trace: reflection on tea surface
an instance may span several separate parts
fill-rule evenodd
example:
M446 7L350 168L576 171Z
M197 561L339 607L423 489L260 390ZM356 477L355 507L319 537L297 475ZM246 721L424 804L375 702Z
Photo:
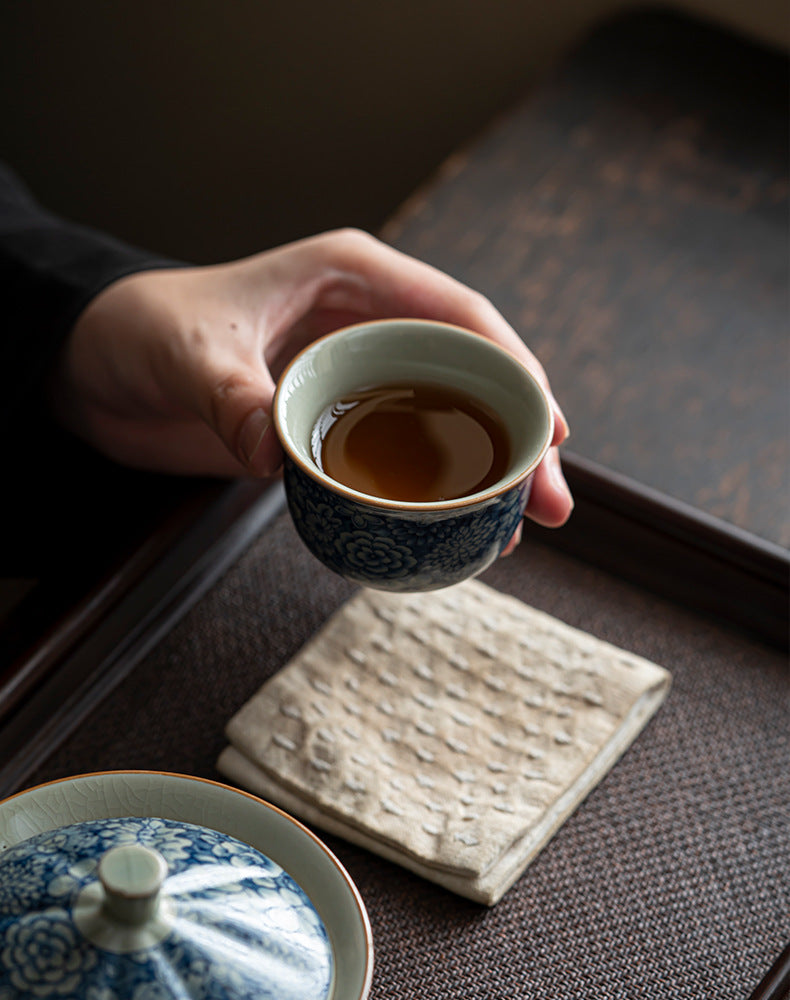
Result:
M400 502L432 502L462 498L489 488L505 474L510 460L510 442L503 421L485 404L469 394L449 386L426 383L409 384L393 383L358 390L329 405L319 418L312 433L312 457L326 475L359 492Z

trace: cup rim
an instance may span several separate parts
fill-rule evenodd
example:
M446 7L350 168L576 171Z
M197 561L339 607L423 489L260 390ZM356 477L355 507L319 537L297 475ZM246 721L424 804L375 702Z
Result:
M389 512L449 512L486 503L510 491L534 473L550 449L554 431L554 414L548 394L535 376L513 352L478 332L449 322L413 317L390 317L384 319L361 321L338 328L314 340L297 353L285 367L278 378L272 405L272 420L280 443L288 457L310 478L336 494L356 503ZM369 327L394 323L437 326L478 338L492 349L505 355L525 373L537 390L544 403L547 416L547 431L539 449L532 461L507 480L482 491L455 499L434 501L402 501L380 497L355 490L332 478L315 465L304 461L293 445L289 435L281 423L279 402L286 377L305 355L316 349L322 342L362 327Z

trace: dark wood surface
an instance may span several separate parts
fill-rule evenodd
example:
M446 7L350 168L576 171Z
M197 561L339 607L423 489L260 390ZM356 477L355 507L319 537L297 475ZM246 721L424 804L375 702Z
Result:
M560 530L546 529L525 521L525 538L533 538L582 558L602 569L636 583L691 610L743 630L786 652L790 644L790 552L651 488L566 451L563 468L576 503L571 520Z
M383 234L397 247L433 263L488 295L542 360L572 428L570 448L584 457L787 548L790 541L790 353L788 335L788 69L787 57L685 18L667 13L629 16L600 30L549 79L457 156L396 215Z

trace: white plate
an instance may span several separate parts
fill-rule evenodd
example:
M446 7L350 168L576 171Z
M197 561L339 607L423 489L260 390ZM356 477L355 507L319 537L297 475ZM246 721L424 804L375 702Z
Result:
M287 871L307 893L327 928L335 960L334 1000L364 1000L369 994L373 965L372 933L364 904L350 876L326 846L301 823L267 802L225 784L189 776L151 771L121 771L87 774L55 781L29 789L0 802L0 852L41 832L84 821L128 816L161 818L187 822L217 830L252 845Z

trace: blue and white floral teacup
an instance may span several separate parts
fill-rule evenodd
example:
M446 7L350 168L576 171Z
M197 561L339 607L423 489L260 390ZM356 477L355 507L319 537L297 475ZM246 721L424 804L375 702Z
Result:
M297 531L311 552L325 565L347 579L372 588L399 591L425 591L449 586L481 573L500 555L520 523L529 495L533 475L548 450L553 436L553 415L546 393L527 369L511 354L478 334L446 324L421 320L401 319L363 323L337 331L313 343L293 360L279 379L273 412L275 426L284 450L284 478L289 509ZM408 381L450 385L488 404L505 423L510 441L510 462L505 474L487 489L458 499L429 502L402 502L361 493L327 476L313 458L312 433L321 413L335 401L366 386Z

